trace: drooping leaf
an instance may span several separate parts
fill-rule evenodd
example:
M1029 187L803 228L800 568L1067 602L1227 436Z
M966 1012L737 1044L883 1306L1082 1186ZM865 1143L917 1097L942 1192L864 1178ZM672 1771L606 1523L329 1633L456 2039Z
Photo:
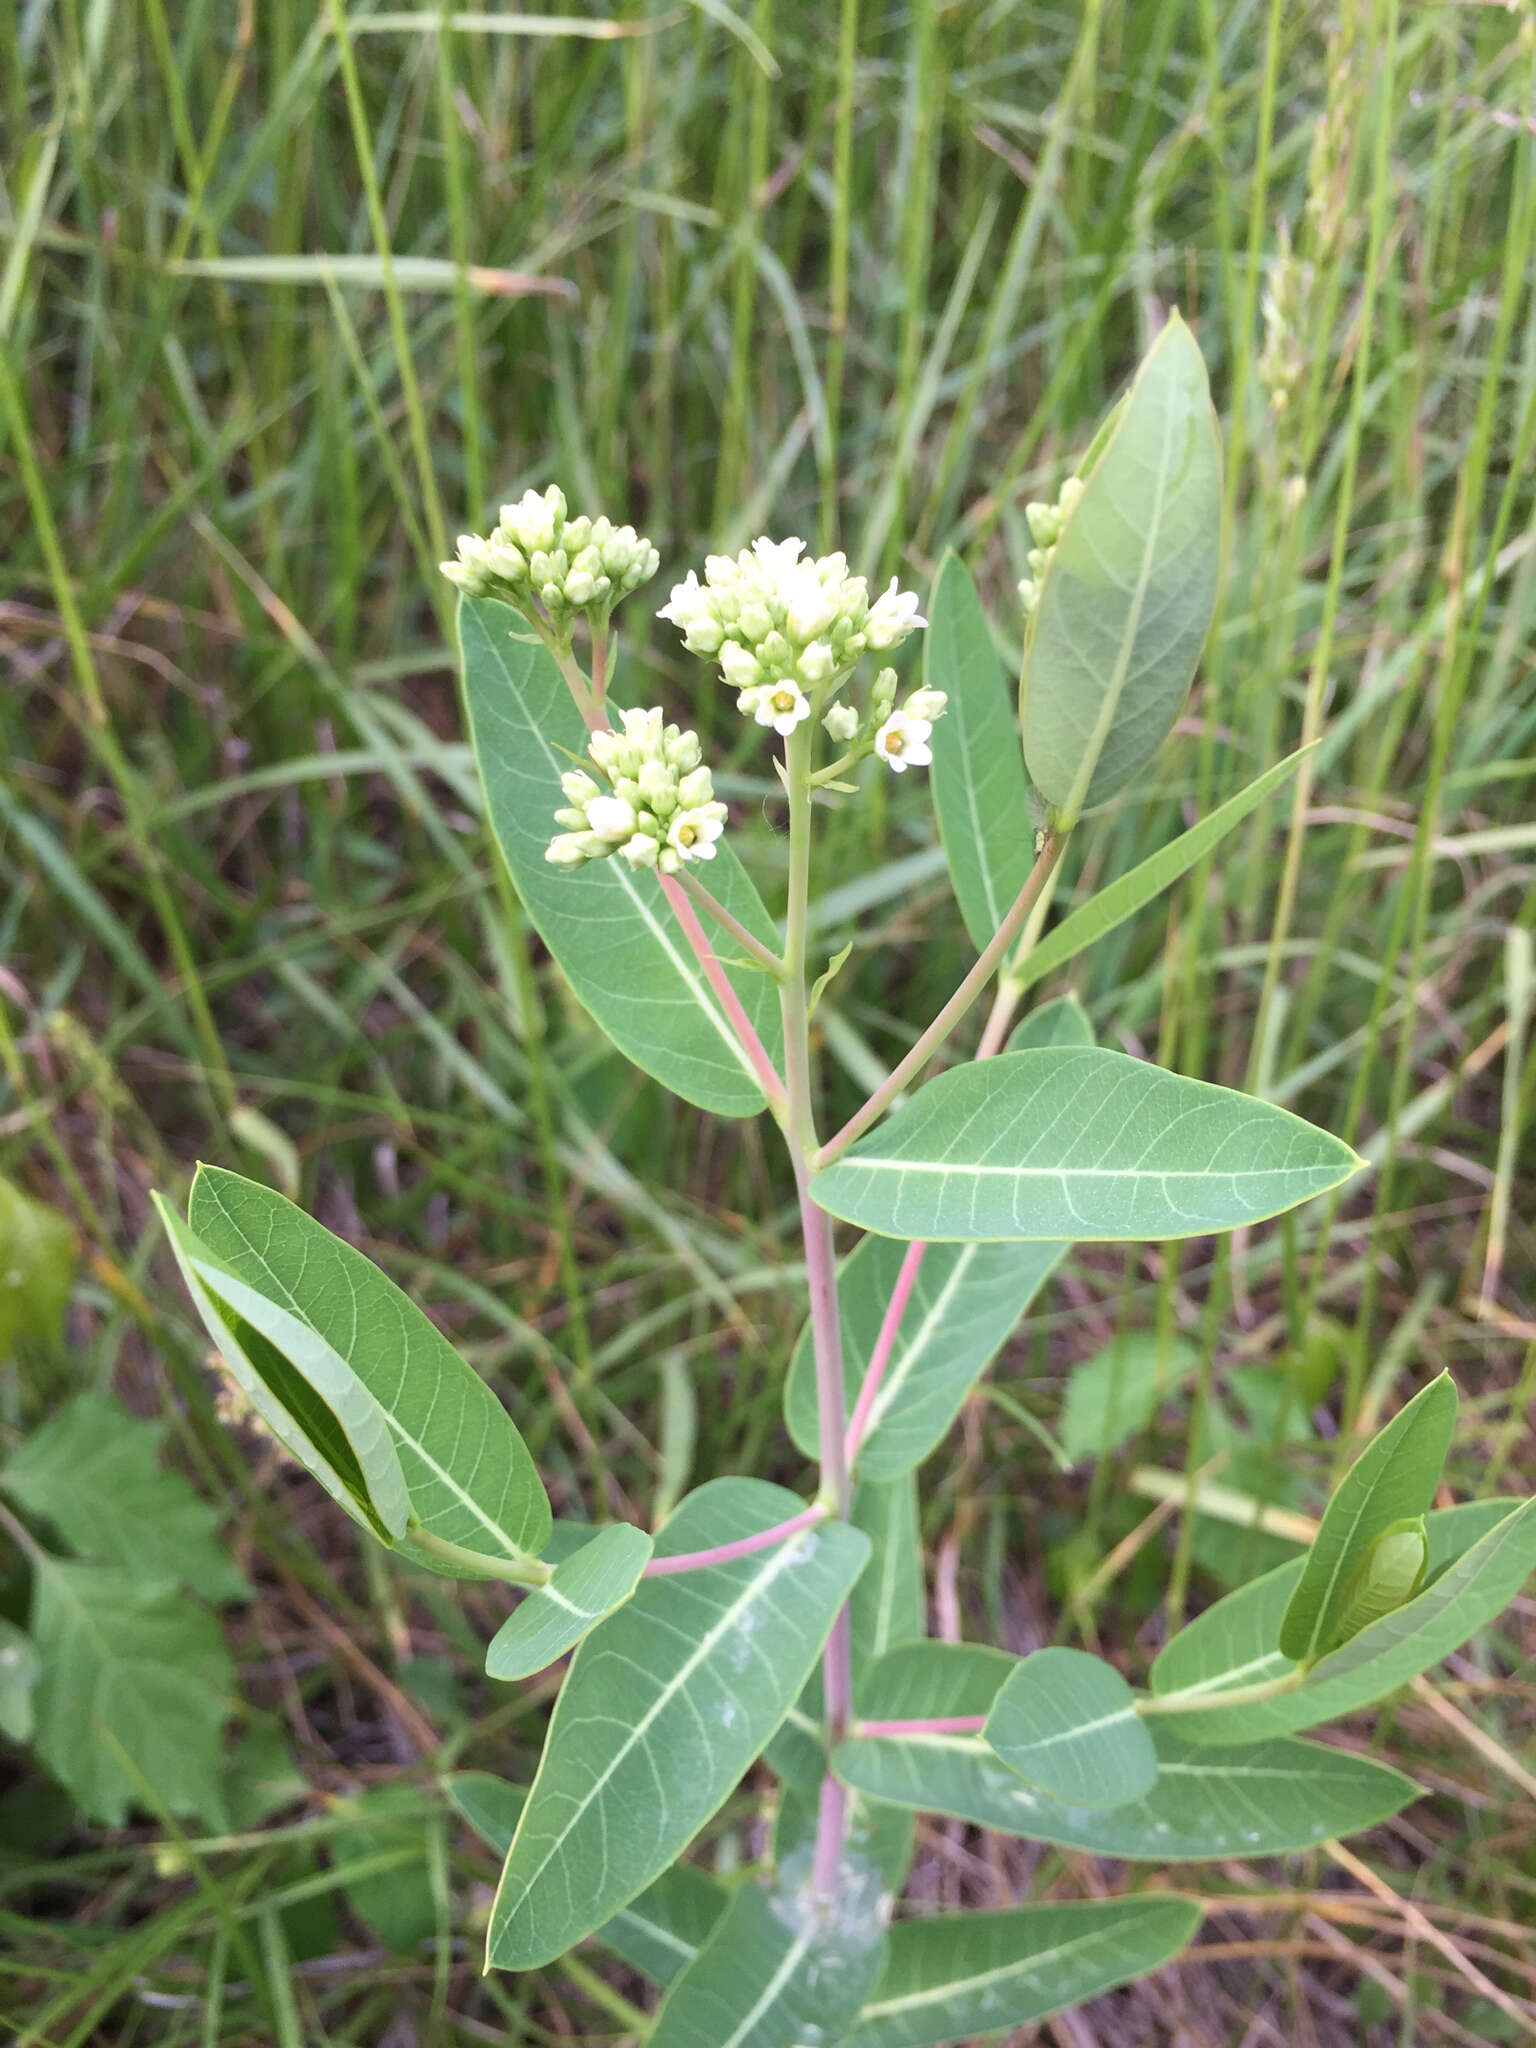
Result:
M650 2048L791 2048L808 2039L831 2044L841 2039L876 1978L885 1942L875 1882L858 1895L843 1886L832 1911L784 1873L772 1894L751 1883L740 1887L698 1954L672 1983L649 2039Z
M726 1912L729 1895L722 1885L694 1866L678 1863L667 1870L630 1903L597 1930L596 1938L660 1987L670 1984L694 1959Z
M163 1468L158 1459L165 1425L134 1418L118 1399L93 1390L76 1395L23 1442L0 1473L0 1488L32 1513L45 1517L76 1556L102 1562L132 1564L142 1576L182 1584L212 1601L234 1601L249 1595L245 1579L225 1553L217 1537L218 1517L180 1473Z
M90 1818L112 1826L122 1825L130 1808L161 1807L221 1829L227 1823L220 1778L222 1731L234 1699L234 1669L215 1618L166 1581L147 1581L130 1568L44 1559L34 1566L32 1633L42 1666L36 1693L36 1752Z
M1075 995L1068 994L1044 1003L1024 1017L1011 1031L1004 1049L1008 1051L1034 1050L1062 1046L1092 1046L1095 1041L1091 1022Z
M1428 1581L1417 1595L1311 1667L1298 1689L1245 1705L1221 1706L1222 1692L1294 1676L1298 1667L1275 1646L1280 1624L1304 1564L1293 1560L1214 1605L1171 1640L1152 1667L1151 1682L1155 1694L1190 1693L1209 1695L1211 1709L1180 1712L1173 1718L1183 1740L1221 1745L1308 1728L1368 1706L1435 1665L1496 1618L1536 1569L1536 1499L1519 1505L1507 1499L1472 1503L1427 1515Z
M852 1737L833 1753L838 1777L873 1799L956 1816L977 1825L1098 1855L1167 1863L1283 1853L1376 1824L1418 1797L1418 1788L1396 1771L1346 1752L1303 1741L1281 1740L1219 1750L1184 1744L1159 1721L1150 1722L1160 1773L1156 1787L1143 1799L1106 1812L1053 1801L998 1761L980 1736Z
M1175 1335L1163 1344L1155 1332L1127 1330L1118 1334L1104 1349L1071 1371L1058 1432L1064 1453L1074 1462L1109 1455L1148 1425L1160 1401L1181 1384L1198 1362L1198 1352L1187 1340Z
M1035 1245L930 1244L923 1257L857 1456L859 1474L884 1481L915 1468L943 1440L971 1386L985 1371L1068 1246L1055 1242ZM845 1399L851 1415L908 1246L888 1236L866 1236L838 1269L838 1295L842 1325ZM796 1445L809 1457L816 1454L818 1425L814 1353L809 1325L801 1331L785 1388L785 1418Z
M1431 1505L1455 1425L1458 1395L1448 1374L1443 1372L1425 1387L1382 1429L1351 1466L1328 1503L1280 1627L1278 1647L1295 1662L1313 1662L1332 1641L1353 1572L1374 1540L1393 1522L1423 1514Z
M504 1680L522 1679L546 1668L582 1638L595 1624L629 1598L651 1557L654 1544L646 1532L630 1524L615 1523L599 1531L587 1545L556 1567L548 1583L528 1593L491 1641L484 1666L489 1677Z
M585 758L587 733L553 658L512 611L492 600L464 599L459 610L459 629L472 738L495 836L529 917L587 1012L631 1060L684 1098L722 1115L750 1115L765 1106L759 1083L652 873L634 871L617 857L592 863L572 873L548 865L544 853L556 830L552 813L564 802L559 777ZM747 874L723 842L707 871L710 890L760 941L776 947L776 933ZM729 965L727 970L759 1037L777 1065L783 1056L777 985L761 972Z
M846 1525L822 1523L766 1549L700 1570L643 1580L632 1599L596 1627L579 1648L556 1705L540 1766L493 1907L487 1951L490 1965L518 1970L548 1962L619 1910L676 1857L723 1801L790 1709L869 1551L868 1537ZM688 1495L657 1537L658 1558L712 1548L773 1528L800 1511L797 1497L761 1481L722 1478Z
M34 1722L33 1694L41 1668L36 1646L26 1632L10 1621L0 1616L0 1730L13 1741L24 1742L31 1736Z
M394 1542L385 1514L390 1512L398 1531L407 1523L402 1478L382 1512L371 1498L368 1473L342 1422L294 1365L205 1285L204 1272L222 1273L173 1209L157 1195L156 1204L185 1286L224 1368L266 1428L358 1525L384 1542ZM327 1378L342 1383L346 1404L363 1418L370 1446L377 1446L377 1405L345 1364L330 1361ZM379 1455L381 1474L388 1462Z
M1001 1912L944 1914L898 1922L891 1928L883 1970L844 2048L936 2048L1022 2027L1149 1973L1172 1959L1191 1940L1203 1916L1198 1900L1168 1894L1067 1904L1034 1905Z
M989 1712L983 1737L1000 1759L1034 1787L1072 1806L1109 1810L1145 1797L1158 1781L1157 1755L1147 1725L1137 1714L1135 1693L1119 1671L1106 1661L1069 1647L1050 1647L1023 1657L1006 1679Z
M951 552L942 560L929 602L924 649L924 685L947 693L946 715L934 738L931 780L934 803L956 899L972 942L979 951L990 941L1026 881L1034 861L1034 824L1014 708L980 600L966 565Z
M1030 777L1066 823L1122 790L1156 750L1172 727L1190 685L1214 610L1222 546L1222 488L1219 434L1199 347L1175 311L1147 355L1054 550L1028 631L1021 684L1023 746Z
M540 1551L551 1533L550 1508L526 1445L498 1399L421 1310L366 1257L274 1192L224 1170L202 1167L193 1184L190 1208L191 1227L221 1267L310 1326L353 1370L384 1411L398 1452L415 1520L433 1536L499 1560ZM441 1562L407 1542L402 1546L428 1568L443 1569Z
M7 1179L0 1176L0 1360L11 1356L18 1344L29 1342L54 1343L60 1337L72 1287L75 1262L74 1235L67 1220L52 1208L31 1198Z
M1348 1146L1281 1109L1104 1048L1025 1050L943 1073L833 1165L812 1177L813 1197L828 1212L873 1231L900 1238L957 1241L1020 1239L1157 1240L1229 1230L1279 1213L1343 1181L1358 1163Z
M1011 979L1023 990L1050 975L1157 898L1227 836L1294 773L1311 748L1305 746L1279 762L1222 805L1102 889L1041 936Z

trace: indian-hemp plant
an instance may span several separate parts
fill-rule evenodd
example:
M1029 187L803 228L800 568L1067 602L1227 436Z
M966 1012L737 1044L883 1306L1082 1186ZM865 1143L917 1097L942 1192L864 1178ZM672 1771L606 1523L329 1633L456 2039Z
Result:
M808 1499L754 1477L719 1477L686 1496L659 1528L553 1520L533 1461L500 1403L422 1312L364 1257L275 1193L224 1170L199 1170L186 1223L163 1211L188 1288L248 1407L358 1523L412 1566L523 1589L486 1655L493 1680L525 1680L575 1648L527 1791L472 1773L451 1782L463 1814L507 1854L488 1929L487 1967L534 1970L594 1936L665 1988L651 2048L918 2048L1013 2028L1156 1967L1190 1941L1199 1903L1155 1884L1106 1901L929 1916L897 1912L921 1810L1107 1858L1158 1865L1289 1852L1383 1820L1417 1795L1399 1772L1297 1732L1382 1698L1490 1621L1536 1566L1536 1501L1432 1507L1457 1401L1445 1375L1426 1383L1349 1466L1306 1554L1220 1600L1166 1643L1139 1690L1108 1660L1063 1646L1022 1655L926 1637L915 1472L1072 1243L1205 1237L1262 1222L1340 1184L1360 1163L1345 1145L1282 1109L1096 1045L1080 1007L1062 1000L1015 1019L1025 990L1205 856L1295 765L1285 762L1046 931L1053 881L1079 818L1121 793L1170 732L1188 690L1215 605L1222 558L1220 440L1197 344L1174 315L1054 505L1033 505L1019 734L971 578L953 556L938 569L926 619L896 583L874 599L843 558L768 539L689 574L659 613L723 678L774 754L788 849L787 903L777 924L733 850L700 739L657 707L610 706L614 611L659 565L634 529L570 513L559 489L527 494L453 561L467 712L492 831L527 917L583 1007L634 1064L691 1103L723 1116L769 1115L784 1139L799 1205L810 1321L784 1377L788 1432L820 1465ZM834 1131L820 1124L811 1015L842 954L817 973L811 912L818 810L855 799L869 761L878 775L926 770L974 966L863 1106ZM681 1859L760 1759L776 1791L769 1853L723 1880ZM925 672L906 692L888 660L925 628ZM974 1058L955 1057L956 1033L991 991ZM838 1265L834 1221L865 1233Z

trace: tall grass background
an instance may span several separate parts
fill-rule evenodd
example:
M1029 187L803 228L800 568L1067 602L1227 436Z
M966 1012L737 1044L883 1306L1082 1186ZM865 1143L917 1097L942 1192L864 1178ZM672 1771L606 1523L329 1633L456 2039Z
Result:
M1536 1467L1530 934L1536 923L1536 21L1525 7L1146 0L638 4L611 18L350 10L340 1L7 0L0 12L0 532L0 955L0 1169L70 1217L81 1254L67 1350L0 1386L11 1441L80 1386L112 1386L171 1420L176 1459L218 1501L259 1597L235 1622L246 1696L279 1717L309 1791L270 1827L222 1841L65 1827L17 1752L0 1871L1 1998L28 2044L637 2040L645 1994L593 1953L523 1981L477 1975L489 1863L443 1816L437 1774L460 1762L527 1777L554 1681L491 1697L475 1671L494 1597L404 1578L216 1417L201 1352L147 1205L208 1157L285 1186L412 1288L509 1401L558 1499L649 1520L698 1480L731 1469L796 1477L778 1390L802 1304L784 1174L759 1131L682 1111L624 1065L575 1011L497 885L457 711L444 552L530 483L641 526L673 573L765 530L847 550L856 568L923 590L946 546L965 553L1015 657L1026 499L1051 495L1171 304L1195 324L1225 422L1231 546L1217 622L1187 715L1144 783L1081 838L1065 894L1108 880L1303 739L1322 739L1291 787L1171 893L1043 989L1075 988L1105 1041L1290 1103L1360 1147L1369 1175L1252 1240L1075 1259L922 1478L935 1627L1029 1645L1062 1630L1138 1657L1219 1586L1222 1553L1262 1562L1254 1514L1313 1510L1353 1435L1443 1364L1464 1394L1451 1488L1528 1490ZM1354 1854L1206 1871L1208 1956L1040 2033L1062 2045L1518 2039L1478 1971L1536 2012L1532 1606L1502 1627L1502 1677L1480 1652L1341 1734L1413 1769L1430 1794ZM917 777L828 817L817 942L855 952L818 1015L833 1120L884 1073L968 962ZM724 762L735 830L773 889L781 860L764 757L715 682L638 599L624 615L619 696L690 708ZM1114 1465L1064 1471L1053 1437L1069 1370L1124 1330L1180 1334L1195 1369ZM416 1955L386 1955L339 1903L348 1792L404 1787L392 1868L427 1868L435 1933ZM1101 1889L1093 1865L941 1825L925 1844L919 1887L973 1904ZM1257 1363L1287 1392L1247 1439L1248 1489L1203 1477L1234 1369ZM761 1846L745 1797L716 1826L711 1853L737 1863ZM1319 1434L1286 1447L1308 1360L1328 1385Z

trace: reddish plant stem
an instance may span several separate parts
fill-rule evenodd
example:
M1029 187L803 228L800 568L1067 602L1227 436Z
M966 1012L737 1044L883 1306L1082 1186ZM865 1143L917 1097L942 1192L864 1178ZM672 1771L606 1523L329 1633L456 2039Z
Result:
M813 1870L813 1882L817 1891L824 1897L835 1897L847 1820L847 1792L839 1781L828 1772L822 1779L818 1807L818 1819Z
M730 1561L776 1545L826 1518L827 1509L823 1503L817 1502L796 1516L757 1534L700 1551L653 1559L644 1569L643 1577L661 1577L694 1571Z
M852 1467L863 1438L896 1341L902 1319L914 1288L927 1246L924 1241L914 1241L907 1249L869 1359L848 1429L846 1441L846 1462Z
M856 1736L896 1738L929 1734L972 1734L981 1732L988 1717L975 1715L911 1720L858 1721L853 1724L852 1733Z
M785 1087L726 973L715 954L683 887L674 876L659 876L661 888L753 1068L775 1117L782 1120L785 1109Z

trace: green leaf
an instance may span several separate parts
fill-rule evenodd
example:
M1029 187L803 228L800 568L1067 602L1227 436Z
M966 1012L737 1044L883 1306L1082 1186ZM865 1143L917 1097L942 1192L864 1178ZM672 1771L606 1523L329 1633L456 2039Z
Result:
M628 1905L597 1930L596 1938L659 1986L669 1985L694 1959L726 1912L729 1895L722 1885L694 1866L678 1863L667 1870Z
M1042 1004L1019 1022L1010 1034L1004 1049L1011 1052L1060 1046L1091 1046L1095 1043L1092 1025L1076 996L1070 993Z
M548 1583L528 1593L491 1641L484 1664L488 1676L502 1680L524 1679L553 1663L631 1595L653 1553L652 1540L641 1528L618 1522L601 1530L585 1547L557 1566Z
M674 1864L597 1931L596 1937L658 1985L666 1985L694 1956L725 1909L727 1894L720 1884L692 1865ZM453 1774L445 1783L451 1801L475 1832L502 1859L510 1849L527 1796L526 1788L510 1785L486 1772L468 1771Z
M36 1691L36 1752L90 1818L114 1827L122 1825L131 1807L166 1809L221 1829L227 1822L221 1786L222 1732L234 1698L234 1670L215 1618L166 1581L147 1581L131 1568L44 1559L35 1564L31 1630L43 1668Z
M1314 1662L1334 1640L1353 1572L1375 1539L1395 1522L1425 1513L1431 1506L1457 1418L1457 1394L1449 1375L1443 1372L1406 1404L1356 1459L1328 1503L1280 1627L1278 1645L1286 1656L1300 1663Z
M307 1324L350 1366L383 1410L394 1439L416 1521L431 1535L501 1561L540 1551L551 1533L550 1507L527 1447L499 1400L411 1299L364 1256L276 1193L224 1170L201 1167L192 1187L191 1226L221 1267ZM400 1546L428 1568L443 1570L441 1562L407 1542Z
M1182 834L1097 892L1039 939L1016 973L1010 971L1008 980L1022 990L1048 976L1156 899L1226 837L1292 774L1311 750L1310 745L1291 754Z
M740 1887L699 1953L672 1984L649 2038L649 2048L790 2048L807 2039L832 2044L841 2038L877 1977L884 1946L884 1930L878 1910L878 1880L860 1889L841 1885L834 1909L783 1877L772 1895L752 1883Z
M1359 1164L1347 1145L1271 1104L1167 1072L1118 1052L1086 1048L1014 1052L943 1073L810 1183L817 1203L832 1214L888 1236L929 1240L1157 1240L1226 1231L1279 1213L1343 1181Z
M270 1430L358 1523L388 1545L403 1535L411 1511L405 1482L382 1409L350 1367L298 1319L284 1315L207 1255L207 1249L157 1196L157 1204L185 1282L224 1367ZM255 1304L268 1328L279 1333L278 1342L240 1313L241 1305ZM286 1345L295 1339L303 1362L288 1355Z
M1038 1246L929 1244L920 1266L857 1457L860 1475L885 1480L912 1470L943 1440L972 1385L985 1371L1068 1246L1053 1241ZM851 1414L908 1246L891 1237L867 1236L838 1270L838 1298L842 1324L845 1398ZM802 1329L785 1386L785 1419L796 1445L809 1457L817 1454L818 1420L814 1351L809 1324Z
M1283 1853L1377 1824L1418 1797L1418 1788L1399 1773L1360 1757L1305 1741L1283 1740L1217 1750L1186 1746L1158 1720L1150 1724L1160 1775L1147 1797L1107 1812L1070 1805L1036 1791L1000 1762L980 1737L925 1735L897 1739L853 1737L839 1746L832 1761L839 1778L871 1799L956 1816L979 1826L1100 1855L1163 1863Z
M1199 347L1175 311L1141 365L1123 410L1056 545L1027 634L1021 688L1023 747L1029 775L1065 824L1117 794L1155 752L1176 720L1196 667L1214 609L1222 550L1221 442Z
M1180 1712L1173 1719L1184 1740L1218 1745L1307 1728L1369 1706L1439 1662L1496 1618L1536 1569L1536 1499L1518 1505L1507 1499L1465 1504L1424 1517L1429 1549L1426 1585L1412 1600L1372 1624L1310 1669L1298 1689L1246 1705L1220 1706L1221 1692L1287 1678L1299 1668L1275 1646L1279 1625L1305 1562L1295 1559L1212 1606L1168 1643L1152 1668L1154 1694L1204 1693L1213 1701L1210 1710Z
M11 1356L19 1344L34 1341L49 1345L60 1340L73 1282L75 1259L74 1234L65 1218L53 1209L29 1197L7 1179L0 1177L0 1361Z
M254 1831L273 1814L308 1794L309 1784L294 1764L281 1726L272 1721L258 1721L244 1730L226 1764L223 1781L229 1824L234 1832Z
M1023 1657L1006 1679L988 1715L983 1737L1001 1760L1039 1790L1078 1808L1112 1809L1145 1797L1157 1783L1158 1767L1152 1736L1138 1715L1135 1693L1117 1669L1103 1660L1072 1648L1053 1646Z
M551 1960L606 1921L674 1859L722 1803L788 1712L869 1552L868 1537L846 1525L821 1523L761 1551L697 1571L643 1580L632 1599L595 1628L578 1650L555 1707L542 1759L493 1907L488 1946L490 1966L524 1970ZM782 1489L754 1480L722 1478L686 1497L656 1539L658 1558L710 1548L770 1529L800 1512L802 1502Z
M476 1835L499 1857L504 1859L511 1845L527 1796L527 1788L509 1783L488 1772L470 1770L452 1773L444 1781L444 1788L452 1804Z
M401 1955L415 1952L439 1927L429 1863L429 1830L441 1825L437 1815L422 1812L420 1792L408 1787L384 1785L337 1803L331 1813L338 1826L329 1843L330 1864L342 1878L348 1904L389 1950ZM392 1867L368 1868L392 1860Z
M34 1727L33 1695L41 1670L37 1649L31 1638L12 1622L0 1616L0 1731L17 1743L30 1739Z
M584 1008L632 1061L686 1099L722 1115L751 1115L765 1107L759 1084L653 874L635 871L614 857L565 873L547 864L544 853L556 830L552 813L564 802L559 777L586 756L587 731L553 658L512 611L495 601L466 599L459 606L459 629L472 738L495 835L527 913ZM729 847L721 843L709 869L709 889L759 940L777 950L777 935L749 878ZM776 1065L782 1066L782 1032L776 983L760 972L732 966L728 972L752 1024Z
M950 1913L895 1923L890 1932L884 1970L843 2048L937 2048L1023 2027L1160 1968L1186 1946L1202 1921L1199 1900L1165 1894L1082 1903L1037 1905L991 1913Z
M935 808L956 899L972 942L979 951L988 944L1026 881L1034 861L1034 829L1018 729L1004 676L974 583L964 563L951 552L942 560L929 602L924 661L924 686L947 692L946 716L936 731L930 777Z
M851 1600L852 1645L856 1674L898 1643L923 1636L927 1616L916 1480L908 1474L888 1483L861 1477L855 1486L851 1512L852 1525L868 1534L871 1544L870 1561L855 1584Z
M1164 1344L1154 1332L1129 1330L1120 1333L1101 1351L1071 1371L1060 1421L1060 1442L1070 1461L1107 1456L1147 1427L1160 1401L1177 1388L1198 1362L1198 1350L1181 1337L1173 1336Z
M182 1584L214 1602L247 1598L249 1585L219 1544L217 1512L201 1500L185 1477L158 1463L165 1425L138 1420L113 1396L89 1390L76 1396L30 1435L0 1473L0 1489L51 1524L76 1556L102 1562L132 1564L142 1577Z

